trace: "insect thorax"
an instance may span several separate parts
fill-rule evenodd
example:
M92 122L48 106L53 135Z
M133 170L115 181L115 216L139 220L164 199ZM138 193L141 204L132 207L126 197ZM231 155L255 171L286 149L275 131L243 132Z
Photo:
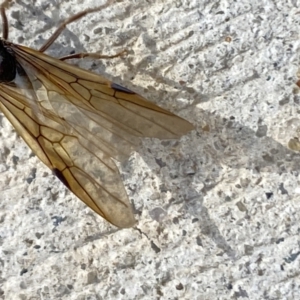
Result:
M0 83L5 82L10 82L14 80L16 75L16 67L17 63L15 57L8 51L8 47L3 40L0 40Z

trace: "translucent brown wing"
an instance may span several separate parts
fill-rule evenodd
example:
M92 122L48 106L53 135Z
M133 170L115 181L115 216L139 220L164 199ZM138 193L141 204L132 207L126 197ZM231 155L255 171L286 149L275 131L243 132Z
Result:
M105 219L119 227L128 227L133 226L135 222L130 203L114 159L122 161L138 146L140 137L153 137L167 139L177 138L193 129L192 125L185 120L159 107L136 94L95 74L46 55L30 48L1 41L8 52L13 54L17 62L17 69L16 76L11 83L0 83L0 108L32 150L61 180L74 194Z

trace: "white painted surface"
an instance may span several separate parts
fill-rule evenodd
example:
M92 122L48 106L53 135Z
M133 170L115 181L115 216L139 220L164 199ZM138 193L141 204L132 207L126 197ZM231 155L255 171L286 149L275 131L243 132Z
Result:
M80 66L99 72L196 124L197 130L178 141L145 140L143 150L133 155L123 173L128 193L137 210L138 227L144 234L133 229L117 230L95 214L66 190L62 184L34 157L3 116L0 121L0 298L7 299L291 299L299 299L299 222L300 218L299 187L300 156L286 147L289 139L297 136L300 127L299 116L300 97L295 85L299 63L300 1L173 1L122 0L103 11L89 16L69 26L48 52L52 56L63 56L74 50L112 54L124 48L129 50L128 57L107 61L80 61ZM12 6L8 12L11 28L10 41L38 48L49 35L55 24L70 15L95 5L94 1L37 1L33 3L23 0Z

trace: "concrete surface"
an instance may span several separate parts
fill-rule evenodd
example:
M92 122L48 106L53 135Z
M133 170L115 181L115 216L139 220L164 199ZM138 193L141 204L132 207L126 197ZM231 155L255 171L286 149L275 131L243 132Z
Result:
M300 94L296 86L300 51L300 1L270 1L144 0L134 1L117 1L105 10L91 15L68 27L47 53L57 57L76 51L100 51L106 54L112 54L125 48L129 50L128 57L106 61L82 60L79 66L98 72L191 121L198 128L178 141L144 140L142 151L132 155L122 172L128 193L135 206L137 223L137 229L119 230L105 222L71 194L31 152L1 114L0 123L0 299L77 299L300 299L299 275L300 233L300 155L287 147L289 141L300 136ZM42 45L59 21L70 15L96 5L92 0L42 1L17 0L8 11L11 28L10 40L36 48ZM297 140L293 140L295 150L300 149Z

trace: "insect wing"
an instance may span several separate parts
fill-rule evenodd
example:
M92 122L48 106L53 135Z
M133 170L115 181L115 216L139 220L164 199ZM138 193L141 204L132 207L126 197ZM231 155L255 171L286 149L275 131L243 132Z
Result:
M7 45L14 54L19 65L17 75L13 83L9 84L0 83L0 108L19 133L35 153L61 180L74 194L100 215L113 224L119 227L129 227L135 224L131 206L114 159L122 161L139 145L139 137L143 136L163 138L175 138L190 131L193 127L190 123L155 105L123 87L112 83L99 75L86 71L34 50L23 46L7 43Z

